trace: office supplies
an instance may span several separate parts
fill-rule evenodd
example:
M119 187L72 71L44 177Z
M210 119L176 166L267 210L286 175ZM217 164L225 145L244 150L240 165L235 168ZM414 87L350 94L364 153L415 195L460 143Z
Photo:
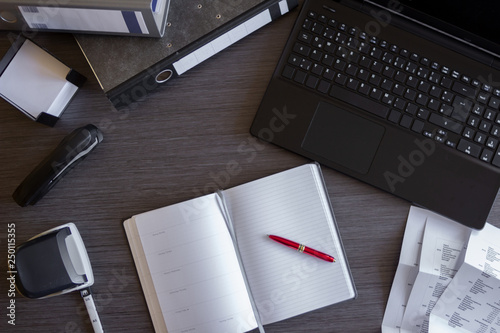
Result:
M292 241L289 240L279 236L272 235L268 235L268 237L272 240L296 250L301 253L305 253L326 261L331 262L335 262L335 259L331 256L322 252L318 251L299 243Z
M134 216L123 223L156 332L195 330L206 332L242 332L257 328L259 322L264 325L355 297L356 292L319 167L315 164L308 164L225 190ZM337 260L335 265L306 256L295 256L293 252L283 247L276 248L265 235L271 230L303 240L312 246L335 256Z
M486 327L489 321L497 330L500 324L495 319L498 314L498 309L493 309L485 304L494 304L500 290L500 281L495 270L498 270L499 229L487 223L482 231L473 230L436 214L430 211L412 206L409 213L399 262L382 323L382 333L411 332L447 332L447 327L459 326L466 331L477 332L470 327Z
M29 298L46 298L80 290L84 299L96 333L103 331L90 291L90 287L94 282L93 272L86 249L78 229L74 223L67 223L39 234L17 247L15 265L16 287L21 294Z
M500 230L492 225L487 223L482 231L472 231L467 244L467 249L464 262L456 273L451 282L447 287L438 301L431 311L429 323L429 332L449 333L455 332L457 327L466 332L496 332L500 330L499 302L500 284Z
M99 129L93 125L90 124L75 130L66 136L50 154L36 166L33 170L21 183L16 189L13 195L14 200L21 206L33 205L41 199L63 177L80 162L103 140L103 136Z
M0 0L0 30L35 31L50 31L71 32L149 37L161 37L164 33L170 0L129 0L117 2L113 1L91 0L67 0L63 2L42 2L34 0Z
M52 55L29 39L19 36L12 45L0 62L0 96L32 119L49 126L54 126L78 90L86 80L84 76L64 64Z
M429 2L380 0L370 1L312 1L306 0L264 96L251 128L252 134L321 163L475 229L483 227L500 185L500 153L498 146L500 132L499 103L500 89L496 86L500 79L498 56L500 48L494 26L498 21L492 17L499 5L491 1L483 6L469 0L458 6L452 1ZM271 125L280 130L271 131Z
M231 0L171 0L168 21L164 37L160 39L128 39L106 36L76 35L77 41L106 95L117 108L133 108L159 86L178 76L241 39L295 8L298 4L298 0L251 0L235 2Z

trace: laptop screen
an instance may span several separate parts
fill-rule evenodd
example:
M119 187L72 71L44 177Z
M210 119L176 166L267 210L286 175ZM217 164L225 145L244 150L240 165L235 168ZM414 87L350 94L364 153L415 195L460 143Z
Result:
M496 0L388 0L370 0L367 2L373 2L391 8L398 8L401 14L414 19L451 35L468 43L489 51L500 56L500 21L497 16L500 11L500 1Z

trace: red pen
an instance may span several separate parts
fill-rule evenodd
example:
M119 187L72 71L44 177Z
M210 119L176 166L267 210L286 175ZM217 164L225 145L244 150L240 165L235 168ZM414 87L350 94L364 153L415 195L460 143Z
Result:
M306 253L317 258L330 262L335 262L335 258L329 255L324 253L305 246L305 245L286 239L285 238L273 235L268 235L269 238L277 242L294 249L302 253Z

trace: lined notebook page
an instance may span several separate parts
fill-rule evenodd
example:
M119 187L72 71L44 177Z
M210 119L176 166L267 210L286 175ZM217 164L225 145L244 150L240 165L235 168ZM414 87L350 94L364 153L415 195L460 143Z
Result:
M229 189L224 192L230 210L245 271L263 324L267 324L285 319L293 316L355 297L355 292L331 212L318 166L313 163L280 173ZM268 234L281 236L334 256L337 262L330 263L296 251L269 239Z
M226 225L215 199L215 194L213 194L135 216L135 221L163 317L169 333L190 332L218 333L223 332L243 332L256 327L251 305L230 236Z

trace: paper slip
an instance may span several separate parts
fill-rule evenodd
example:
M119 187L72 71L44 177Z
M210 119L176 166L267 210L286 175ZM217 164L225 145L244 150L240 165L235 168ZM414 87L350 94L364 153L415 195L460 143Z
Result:
M434 333L459 332L470 332L493 333L500 332L500 229L486 223L482 231L472 231L468 245L464 263L444 292L431 313L429 332Z
M463 261L464 252L463 250L470 233L470 229L426 210L415 207L411 207L405 232L399 264L397 269L383 321L382 328L382 333L403 332L427 332L430 312L446 287L450 282Z

